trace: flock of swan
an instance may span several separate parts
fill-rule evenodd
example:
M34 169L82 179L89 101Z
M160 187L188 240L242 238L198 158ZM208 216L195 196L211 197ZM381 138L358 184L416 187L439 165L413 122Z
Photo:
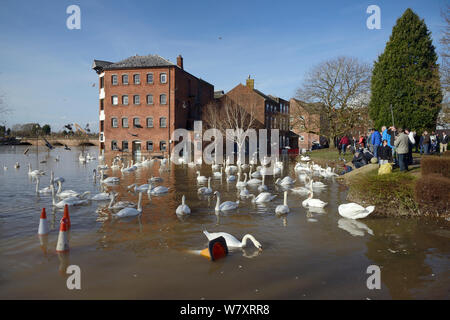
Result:
M41 189L40 184L41 178L47 173L41 170L32 170L31 164L28 164L28 175L36 181L36 194L51 194L52 205L57 208L63 208L67 205L72 206L84 205L92 201L109 201L107 208L115 218L120 218L141 216L143 212L142 202L143 192L149 195L163 195L169 193L169 188L161 185L163 178L151 176L145 184L134 183L126 188L138 194L138 204L130 201L116 201L119 194L113 191L109 192L102 192L92 195L90 191L80 192L72 190L63 190L64 177L55 177L51 170L49 186ZM244 200L249 200L253 203L262 204L270 202L278 196L270 192L265 180L269 170L267 166L269 162L264 158L259 167L255 161L251 161L250 164L232 164L228 158L223 165L215 163L211 164L211 173L209 177L201 175L200 170L195 171L197 184L207 184L207 186L199 186L197 194L216 197L215 213L225 212L237 209L240 204L240 200L232 201L222 201L220 192L211 188L211 179L224 179L229 183L234 183L239 192L237 196ZM329 178L337 175L331 167L324 168L310 161L309 157L302 156L295 166L294 171L298 179L294 179L288 175L283 177L284 166L283 162L277 159L272 169L274 184L283 190L283 203L275 207L275 215L287 215L290 211L287 200L289 193L299 196L308 196L301 203L304 208L321 210L329 204L313 196L328 187L324 182L312 180L314 176ZM112 159L111 166L100 164L93 171L93 179L100 182L102 188L120 184L121 178L117 176L106 176L105 171L110 170L114 175L119 169L122 174L131 173L144 166L149 166L156 162L160 163L159 172L168 171L168 159L145 159L135 163L131 159L125 166L125 162L118 166L122 159L117 156ZM375 210L374 206L364 207L356 203L339 204L338 211L342 217L353 220L365 218ZM259 250L263 246L251 235L245 235L241 242L233 236L225 232L210 233L203 231L209 241L222 235L230 248L240 248L246 245L249 239ZM174 212L178 216L190 215L192 211L186 202L186 196L182 195L181 203ZM84 162L96 159L94 156L80 154L79 161ZM188 167L193 168L197 167L200 163L187 163ZM358 223L342 221L342 229L347 224ZM294 186L297 181L303 186ZM247 187L251 188L254 192L250 192Z

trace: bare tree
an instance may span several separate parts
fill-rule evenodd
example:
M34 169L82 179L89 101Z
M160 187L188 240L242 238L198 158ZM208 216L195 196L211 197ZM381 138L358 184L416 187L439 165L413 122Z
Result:
M206 106L203 113L203 119L206 124L205 129L214 128L222 132L228 142L236 143L238 154L241 154L241 152L245 146L246 136L247 138L246 131L249 129L255 129L259 127L258 122L255 117L255 112L253 108L249 110L237 104L226 96L221 98L221 99L211 103Z
M440 42L443 47L441 52L442 62L440 67L441 77L441 84L445 91L450 91L450 60L449 62L450 54L450 5L447 5L446 10L442 12L442 16L445 21L445 26L442 32L443 32L442 39L441 37Z
M371 66L355 58L349 57L338 57L324 62L314 66L306 76L304 82L297 92L297 97L301 100L314 104L318 114L320 114L320 123L309 123L304 120L304 125L307 132L313 129L308 127L314 127L315 133L326 137L329 141L333 141L336 136L342 135L348 132L363 119L367 116L367 109L370 86Z

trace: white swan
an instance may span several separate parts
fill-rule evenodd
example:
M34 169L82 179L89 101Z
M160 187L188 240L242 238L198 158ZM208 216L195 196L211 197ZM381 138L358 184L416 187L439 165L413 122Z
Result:
M41 189L39 189L39 186L40 180L38 176L36 178L36 193L41 194L46 193L50 193L51 191L51 187L49 186L45 188Z
M115 184L120 182L120 178L118 177L112 177L104 178L104 172L105 171L101 170L101 183L108 184Z
M154 187L151 182L150 185L150 186L147 191L148 194L155 195L164 194L168 192L169 190L169 188L162 186L160 186Z
M200 187L198 190L198 194L210 194L212 193L211 182L211 177L209 177L208 180L208 186L206 187Z
M101 193L96 194L91 197L90 200L95 201L101 201L110 200L110 194L105 192L101 192Z
M301 156L300 160L303 161L307 162L311 160L309 156Z
M199 183L206 182L208 180L205 176L201 176L200 173L200 171L198 171L196 172L197 176L197 182L201 182Z
M255 197L256 196L252 194L251 196L253 197L252 202L256 203L260 203L269 202L273 200L277 195L272 195L271 193L267 192L263 192L259 194Z
M20 166L19 162L16 162L14 166L15 169L19 169L20 167Z
M240 179L240 174L238 174L238 182L236 183L236 187L246 187L247 185L247 173L244 173L244 181L239 181Z
M205 230L203 232L209 241L213 240L219 237L223 237L225 240L228 248L232 249L237 248L242 248L246 246L249 239L258 249L262 249L262 245L251 235L250 234L246 234L242 239L242 241L240 241L230 234L222 232L210 233L209 232Z
M306 195L310 193L311 190L309 188L303 187L298 187L294 188L291 188L290 190L295 193L302 195Z
M223 173L223 169L224 168L220 167L220 172L213 172L213 177L216 178L222 178Z
M39 175L45 175L45 172L41 170L32 170L31 164L29 162L28 166L29 168L28 175L34 177L35 177Z
M241 189L240 193L240 197L243 198L247 198L252 196L248 190L249 189L244 188L242 189Z
M156 177L152 176L152 177L148 179L148 182L161 182L164 180L160 177Z
M119 194L112 192L110 196L111 201L110 202L108 208L109 209L117 210L129 207L131 207L135 208L136 206L137 205L133 202L127 201L120 201L116 203L115 201L116 197Z
M294 184L296 180L295 180L288 176L284 177L283 179L279 178L275 181L276 184L284 186L290 185Z
M263 192L267 191L268 189L268 188L265 184L265 175L262 175L262 178L261 185L258 186L258 191Z
M236 176L232 175L227 175L226 181L229 182L235 181L236 180Z
M251 178L255 178L257 179L261 178L262 175L261 175L260 171L256 170L255 172L252 172L252 167L250 167L250 171L249 175Z
M235 202L231 201L226 201L222 203L220 203L220 193L217 191L215 191L214 194L217 198L216 206L215 207L215 211L223 211L232 210L237 208L239 204L239 200Z
M79 161L82 162L86 162L86 157L82 155L84 154L80 153L79 157Z
M322 208L326 206L328 204L319 199L313 199L313 191L310 190L310 194L308 198L303 201L302 204L305 207L317 207Z
M90 192L88 191L84 193L81 197L76 196L72 196L65 198L57 203L56 199L55 192L53 184L50 186L52 194L52 205L58 208L64 208L66 204L69 206L74 206L88 203L88 199L83 199L84 196L90 194Z
M183 195L182 198L182 203L177 207L176 212L177 215L181 215L190 214L191 212L190 208L185 203L185 195Z
M260 184L261 184L262 180L255 178L253 178L249 180L248 179L247 184L253 185Z
M376 206L369 206L365 208L362 206L356 203L346 203L348 204L343 204L339 205L338 210L339 214L344 217L346 218L353 219L359 219L367 217L370 214L374 211L375 207Z
M284 191L284 201L283 205L278 205L275 210L276 213L279 214L285 214L289 213L289 208L287 204L287 198L288 192L286 191Z
M142 192L139 192L138 204L137 209L129 207L127 207L122 209L118 212L114 216L118 218L131 217L141 215L142 211Z
M66 190L62 191L62 182L60 181L58 181L58 190L56 194L56 196L60 198L61 199L65 199L71 197L84 197L87 193L88 195L88 191L81 195L81 194L73 190Z

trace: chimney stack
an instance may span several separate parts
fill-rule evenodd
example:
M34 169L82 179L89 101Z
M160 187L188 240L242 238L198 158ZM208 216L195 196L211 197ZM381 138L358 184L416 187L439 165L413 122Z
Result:
M246 79L246 86L250 88L250 89L254 89L254 79L251 79L249 74L247 81Z
M183 68L183 56L182 58L181 53L177 58L177 66L181 68L182 70Z

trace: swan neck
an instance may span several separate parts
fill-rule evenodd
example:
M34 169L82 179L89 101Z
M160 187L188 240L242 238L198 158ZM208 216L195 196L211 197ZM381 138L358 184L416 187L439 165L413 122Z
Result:
M241 242L242 247L243 246L246 246L248 240L251 240L256 247L255 239L256 240L252 235L248 234L246 234L243 238Z
M138 203L138 207L137 209L138 211L142 211L142 192L140 192L139 195Z

